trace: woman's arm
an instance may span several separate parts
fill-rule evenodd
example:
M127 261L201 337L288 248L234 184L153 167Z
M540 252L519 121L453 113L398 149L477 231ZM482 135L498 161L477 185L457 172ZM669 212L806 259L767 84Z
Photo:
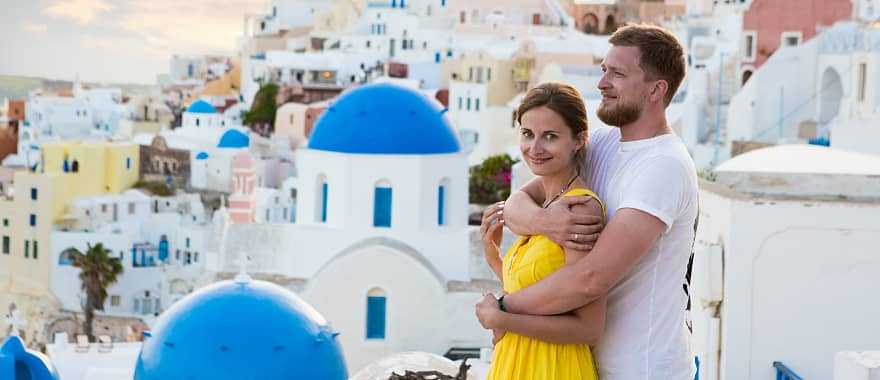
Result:
M580 344L595 345L599 340L604 330L606 302L605 297L603 297L568 314L545 316L528 315L508 313L498 310L497 323L497 329L526 336L543 341L560 344Z

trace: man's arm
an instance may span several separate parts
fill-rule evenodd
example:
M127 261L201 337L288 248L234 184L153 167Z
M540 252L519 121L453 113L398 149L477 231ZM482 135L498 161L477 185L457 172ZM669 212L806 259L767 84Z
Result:
M547 209L541 208L539 204L543 202L544 198L543 189L537 177L525 185L521 190L513 192L504 205L503 211L505 226L518 235L522 236L545 235L558 244L570 249L581 251L590 251L603 227L602 217L582 212L574 212L571 206L588 203L594 198L587 196L579 196L565 197L555 202Z
M667 225L658 218L641 210L624 208L617 211L614 218L603 231L591 253L573 264L564 267L537 283L505 297L504 301L507 311L521 314L554 315L571 311L596 300L605 295L647 252L656 239L665 231Z

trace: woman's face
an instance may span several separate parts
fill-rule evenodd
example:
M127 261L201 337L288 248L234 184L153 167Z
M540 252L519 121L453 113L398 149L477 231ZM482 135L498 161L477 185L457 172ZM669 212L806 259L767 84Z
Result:
M520 150L526 163L535 175L542 176L547 176L569 171L573 162L573 157L578 149L584 145L583 140L574 135L561 116L549 108L541 106L529 110L522 115L521 122Z

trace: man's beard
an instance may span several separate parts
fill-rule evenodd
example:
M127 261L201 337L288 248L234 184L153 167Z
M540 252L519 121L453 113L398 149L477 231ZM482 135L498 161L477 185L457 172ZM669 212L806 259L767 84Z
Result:
M638 103L624 103L618 98L617 104L613 106L607 105L598 107L597 115L600 120L606 124L611 126L620 127L635 122L640 116L642 109Z

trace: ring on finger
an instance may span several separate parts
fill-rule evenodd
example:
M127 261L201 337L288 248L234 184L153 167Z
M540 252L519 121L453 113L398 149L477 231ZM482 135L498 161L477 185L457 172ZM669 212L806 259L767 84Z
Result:
M576 242L578 242L580 239L580 234L576 233L574 235L574 239L572 239Z

